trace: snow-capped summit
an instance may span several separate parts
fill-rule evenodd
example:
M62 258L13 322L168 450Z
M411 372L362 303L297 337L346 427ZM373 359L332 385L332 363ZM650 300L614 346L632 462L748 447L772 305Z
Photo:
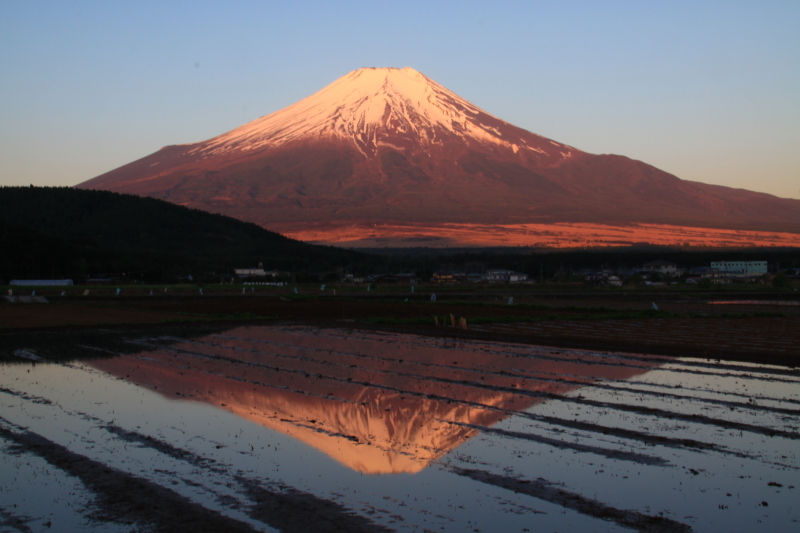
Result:
M613 155L593 155L510 124L486 112L412 68L363 68L349 73L309 97L214 138L198 143L168 146L155 153L79 185L83 188L96 188L155 197L196 208L219 212L297 237L357 227L373 241L388 227L425 227L416 243L412 228L410 245L424 245L428 236L453 223L484 228L489 242L498 225L567 222L606 224L648 223L684 226L800 232L800 202L752 192L685 181L639 161ZM675 242L682 242L680 230L675 230Z
M318 92L280 111L267 115L210 140L197 144L191 153L220 154L232 151L247 151L273 147L296 140L334 137L351 142L365 157L375 156L378 145L392 146L399 139L423 145L442 144L456 140L465 143L481 143L502 146L515 152L522 148L544 155L548 152L565 157L570 153L571 148L552 142L547 152L540 147L543 137L532 143L526 138L530 135L487 113L412 68L361 68L340 78Z

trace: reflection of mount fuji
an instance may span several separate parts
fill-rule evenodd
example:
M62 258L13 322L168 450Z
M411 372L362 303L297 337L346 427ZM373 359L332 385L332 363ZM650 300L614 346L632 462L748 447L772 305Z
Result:
M171 397L179 396L204 401L305 442L351 468L364 473L416 473L479 432L474 426L490 426L545 399L538 394L563 394L599 378L625 379L651 369L650 364L636 368L594 364L574 362L557 357L537 358L535 348L515 345L476 343L465 344L408 335L378 335L306 328L247 327L163 346L154 345L152 351L91 362L93 366Z

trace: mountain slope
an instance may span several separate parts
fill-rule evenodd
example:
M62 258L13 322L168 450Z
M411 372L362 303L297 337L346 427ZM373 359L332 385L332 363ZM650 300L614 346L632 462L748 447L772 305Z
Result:
M800 232L800 202L764 194L681 180L652 166L620 156L590 154L527 131L492 116L413 69L361 69L348 74L317 93L290 106L207 141L169 147L77 186L81 188L104 189L153 197L214 212L219 212L290 234L310 227L397 224L435 226L450 223L483 225L570 222L605 224L645 223L756 230Z

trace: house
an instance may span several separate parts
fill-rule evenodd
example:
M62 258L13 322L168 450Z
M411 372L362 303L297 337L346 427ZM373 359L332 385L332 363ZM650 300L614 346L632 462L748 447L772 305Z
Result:
M656 260L644 264L642 268L643 271L660 273L660 274L673 276L677 274L678 272L677 264L669 261L663 260Z
M266 271L260 262L258 268L239 268L233 270L237 278L263 278L267 277L276 278L284 276L285 277L290 275L291 273L274 270Z
M234 269L235 275L240 278L257 278L270 277L275 278L284 275L288 275L288 273L273 270L269 271L265 271L263 263L259 262L257 268L240 268Z
M490 283L507 283L511 274L513 273L513 271L507 270L489 270L484 273L483 278L486 281Z
M527 282L528 280L528 275L524 273L513 272L513 273L509 275L509 283L520 283Z

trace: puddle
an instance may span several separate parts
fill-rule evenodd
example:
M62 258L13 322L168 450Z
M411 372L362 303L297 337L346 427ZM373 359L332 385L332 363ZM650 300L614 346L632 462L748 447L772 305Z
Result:
M131 527L175 531L520 531L532 530L641 531L796 530L800 516L796 486L800 485L800 371L783 367L577 350L299 326L257 326L189 334L185 331L83 334L62 350L57 338L21 340L5 352L0 374L0 531L129 531Z

